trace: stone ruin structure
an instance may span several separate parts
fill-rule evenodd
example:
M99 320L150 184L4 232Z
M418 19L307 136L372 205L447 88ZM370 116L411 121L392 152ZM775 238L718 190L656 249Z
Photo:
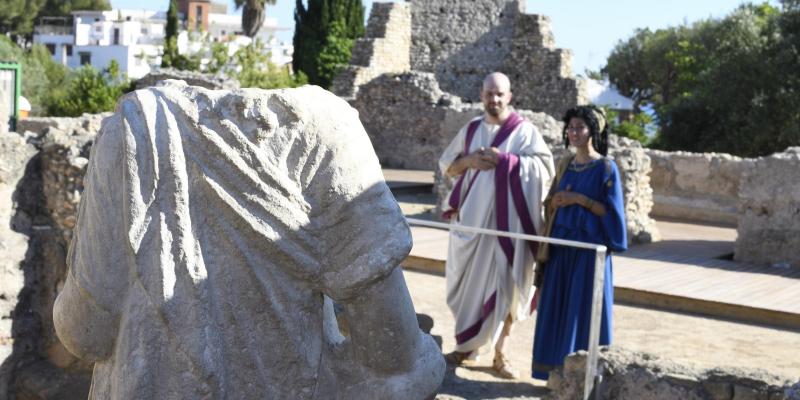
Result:
M686 219L720 225L736 227L738 234L734 250L734 258L739 261L774 264L779 266L800 268L800 258L796 250L800 244L798 192L800 181L796 172L800 164L800 152L796 146L783 152L760 158L742 158L725 154L713 153L666 152L652 149L645 150L652 161L651 183L654 196L653 216Z
M0 398L15 399L84 398L89 388L95 356L85 353L79 338L66 338L66 348L56 335L52 317L55 297L68 287L66 263L68 240L73 236L79 200L86 195L82 182L101 120L109 115L84 116L80 118L37 118L24 121L20 128L29 131L23 135L12 133L3 141L0 174L0 194L4 195L0 210L4 229L0 230L0 290L0 310L4 313L0 329ZM324 364L319 370L317 393L342 398L423 398L437 388L445 370L438 347L430 338L420 333L407 292L395 268L407 252L411 241L403 221L367 229L368 237L359 239L356 233L365 231L351 226L326 245L336 246L342 255L366 240L380 238L385 253L366 252L341 271L330 270L313 285L330 282L325 292L339 299L345 310L337 316L348 324L348 340L342 343L331 303L313 300L314 307L304 307L300 318L293 307L292 318L322 319L323 333L311 327L295 340L304 340L300 347L286 343L276 347L306 349L311 360L321 356ZM334 202L355 196L352 206L333 207L341 217L351 211L377 213L397 219L402 217L380 176L377 160L372 157L373 168L361 168L370 153L368 140L346 104L319 90L311 88L296 91L274 92L269 101L261 101L264 91L246 90L239 92L240 107L218 109L242 112L238 115L216 116L204 121L237 120L226 128L264 139L271 133L298 142L303 136L299 127L322 126L332 114L337 118L328 138L329 151L316 151L324 140L294 147L295 151L270 153L286 161L275 168L288 168L298 156L309 157L318 162L278 180L284 184L302 176L310 187L340 182L333 191L321 191L320 201ZM324 166L338 152L357 151L358 169L343 164ZM392 312L379 312L380 294L389 295ZM336 110L327 117L298 104L318 104L327 111ZM306 237L318 236L323 223L305 229ZM277 149L283 141L263 141L267 152ZM352 292L362 293L371 300L366 308ZM309 254L301 260L279 257L289 265L314 258ZM314 354L313 333L320 334L319 353ZM309 201L312 221L323 217ZM197 97L199 103L215 97L199 89L191 89L207 95ZM344 256L332 258L333 264L344 266L347 262ZM246 367L235 371L257 373L259 369ZM184 100L182 106L197 107L196 101ZM308 181L315 172L329 177ZM315 97L315 102L297 100L305 95ZM165 302L163 311L168 313L175 303ZM378 233L375 229L393 233L390 239ZM61 307L61 312L74 313L79 309ZM362 183L346 186L347 177ZM199 388L213 386L213 376ZM294 375L298 383L309 371ZM281 390L290 390L290 381L284 381ZM379 314L383 325L377 328L374 322ZM197 361L208 370L211 361ZM67 348L89 359L76 358ZM298 272L301 280L314 276ZM299 390L290 397L305 397ZM242 290L255 295L259 290ZM227 97L234 104L235 94Z
M736 260L751 262L766 262L785 267L793 266L800 269L800 202L800 147L792 147L783 152L760 158L751 161L752 168L744 168L739 187L739 209L738 234L734 252Z
M345 98L357 97L360 86L385 73L415 72L432 74L441 89L470 102L479 102L478 92L484 77L494 71L502 71L511 78L516 107L559 117L566 109L587 102L582 81L573 78L571 68L571 51L556 48L548 16L525 14L525 1L491 0L411 0L404 3L374 3L364 39L359 39L354 48L350 67L334 80L334 92Z
M635 399L666 400L800 400L800 381L795 381L796 377L778 376L759 369L725 368L704 369L685 365L662 359L650 354L630 351L613 346L601 348L598 366L599 373L602 377L596 399L601 400ZM564 365L551 374L547 385L552 391L543 399L550 400L572 400L582 398L586 359L587 352L579 351L565 358Z
M356 42L350 66L334 79L334 92L348 100L357 109L383 166L393 168L437 170L437 159L462 125L483 111L478 92L486 74L495 71L504 72L510 77L516 110L536 126L556 155L563 154L560 116L569 108L586 102L581 81L572 76L570 51L555 48L548 17L524 13L524 2L499 0L463 1L435 1L414 0L404 3L374 3L369 20L366 37ZM634 242L651 242L659 238L654 222L648 215L652 206L652 194L649 184L649 160L639 143L623 140L612 143L611 155L617 159L623 178L630 239ZM437 171L437 192L441 204L451 182L445 182Z

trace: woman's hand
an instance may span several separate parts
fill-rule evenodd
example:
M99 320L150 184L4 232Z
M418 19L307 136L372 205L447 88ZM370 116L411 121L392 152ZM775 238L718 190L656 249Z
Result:
M553 206L557 208L563 207L575 204L584 204L584 195L571 191L571 187L568 185L565 190L557 192L553 197L551 201Z

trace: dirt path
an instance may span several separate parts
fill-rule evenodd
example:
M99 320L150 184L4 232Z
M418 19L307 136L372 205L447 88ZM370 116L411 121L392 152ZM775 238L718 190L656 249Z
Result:
M631 350L647 352L678 362L708 368L725 366L762 369L789 377L800 378L800 333L703 317L621 305L614 305L614 344ZM491 355L485 355L476 367L449 369L438 399L536 399L546 393L545 382L525 378L515 381L504 380L491 373ZM431 334L440 337L446 353L454 348L452 316L445 302L445 277L406 270L405 275L417 312L431 317L435 321ZM515 325L511 340L509 359L526 377L530 376L530 363L534 326L534 317Z

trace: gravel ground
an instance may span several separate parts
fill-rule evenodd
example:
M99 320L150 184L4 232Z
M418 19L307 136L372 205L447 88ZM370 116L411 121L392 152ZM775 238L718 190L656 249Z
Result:
M631 350L651 353L678 362L704 368L723 367L758 368L794 379L800 378L800 332L735 322L700 316L617 304L614 308L614 344ZM491 354L484 355L473 368L448 368L445 380L436 399L446 400L461 399L537 399L548 392L544 382L529 378L535 315L515 325L509 345L509 357L513 365L522 372L523 378L516 380L504 380L491 371ZM441 276L405 270L405 275L417 312L431 317L435 323L430 333L442 342L444 353L454 349L453 320L445 301L445 278ZM433 205L432 195L398 195L398 200L405 214L417 218L430 218Z

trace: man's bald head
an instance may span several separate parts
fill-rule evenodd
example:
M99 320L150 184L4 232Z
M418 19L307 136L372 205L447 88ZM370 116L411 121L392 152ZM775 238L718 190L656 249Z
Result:
M499 72L493 72L484 79L481 91L481 99L488 118L493 123L503 122L510 112L507 107L510 102L512 97L510 80L507 76Z
M487 75L483 81L482 90L485 90L494 88L502 90L503 92L510 93L510 88L511 86L509 78L504 74L499 72L494 72Z

